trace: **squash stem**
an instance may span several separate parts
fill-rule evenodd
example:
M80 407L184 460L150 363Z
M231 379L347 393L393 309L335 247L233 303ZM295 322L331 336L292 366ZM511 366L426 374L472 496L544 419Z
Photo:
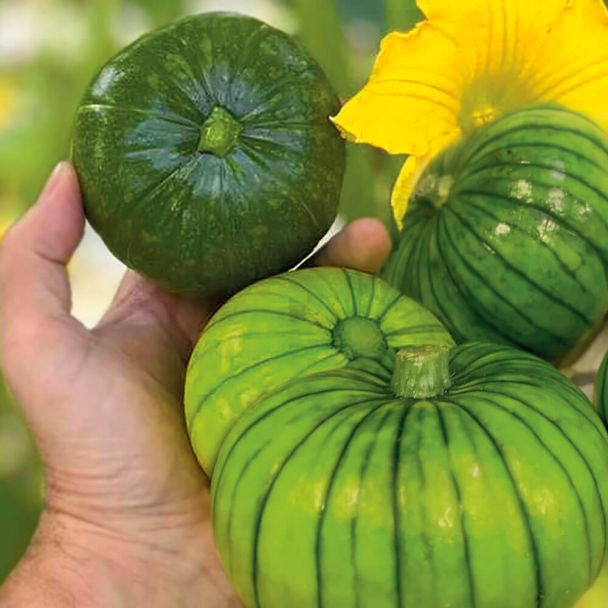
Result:
M419 399L435 397L444 393L451 385L449 366L449 347L441 346L419 346L399 350L396 356L395 365L392 381L392 389L398 397Z
M211 113L201 128L201 133L197 151L204 153L211 153L219 157L223 158L233 149L237 142L242 129L240 124L227 110L220 106L216 106Z

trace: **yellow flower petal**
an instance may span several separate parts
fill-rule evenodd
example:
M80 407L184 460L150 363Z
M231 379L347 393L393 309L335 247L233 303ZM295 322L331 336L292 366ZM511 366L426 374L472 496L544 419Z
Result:
M459 39L459 56L467 72L466 80L461 90L461 107L458 121L463 131L467 132L519 107L546 100L539 96L534 82L539 69L539 55L546 46L551 33L570 11L574 0L483 0L465 0L456 4L443 0L420 0L421 7L429 19L448 34Z
M409 156L403 166L393 189L391 197L391 204L395 221L400 231L403 227L403 219L406 213L409 200L413 191L416 182L427 162L427 157L421 157Z
M544 46L536 57L534 64L536 75L534 85L536 97L543 101L552 101L588 115L599 123L604 129L608 130L608 13L603 3L592 0L577 0L553 29Z
M523 85L526 93L525 80L529 68L535 61L538 50L543 47L548 36L570 6L574 0L466 0L456 3L445 0L419 0L420 7L431 22L459 41L459 54L462 62L467 65L468 77L463 94L472 86L482 93L500 102L507 89L507 85L519 84L515 92ZM500 89L493 92L492 87Z
M531 86L539 52L546 47L546 39L576 0L467 0L457 3L446 0L419 0L419 6L429 18L407 34L393 33L385 38L369 81L362 91L347 103L334 121L346 138L358 143L367 143L386 149L389 153L422 155L439 146L438 140L451 141L455 135L489 122L505 112L537 101L536 90ZM602 0L577 0L594 5Z
M486 39L498 42L502 46L508 46L505 42L512 41L534 29L541 33L556 23L563 10L572 5L575 0L460 0L456 2L451 0L418 0L417 4L428 20L448 27L459 34L464 46L470 46L471 42L469 36L471 29L479 27L485 29ZM468 24L469 29L462 29L463 24Z
M345 105L334 121L345 136L355 142L371 144L394 154L427 154L434 140L451 140L459 131L456 119L459 108L459 82L453 80L458 68L454 40L426 22L420 25L408 34L394 33L385 38L371 78L363 90Z
M406 213L409 201L420 178L426 167L439 150L432 147L429 153L423 156L409 156L403 166L395 184L391 196L391 205L393 212L394 218L400 230L403 226L403 220ZM444 143L442 142L442 147L449 145L453 140L449 140Z

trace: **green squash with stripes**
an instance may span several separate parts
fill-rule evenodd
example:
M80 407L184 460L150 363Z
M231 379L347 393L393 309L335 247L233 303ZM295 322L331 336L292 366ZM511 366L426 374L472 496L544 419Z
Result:
M527 350L556 363L590 340L608 309L608 135L588 118L556 106L533 106L508 114L446 149L428 165L418 182L408 208L400 241L383 274L387 281L426 306L442 320L457 341L476 340L497 342Z
M361 367L381 378L390 378L393 369L395 352L401 348L423 344L452 346L453 340L439 321L423 307L402 295L379 278L352 270L332 268L311 268L276 276L250 286L230 299L213 317L200 338L190 361L185 388L185 414L192 445L199 461L207 474L212 475L218 452L227 433L244 411L264 393L305 374L347 367Z
M585 395L551 365L530 354L501 345L469 344L456 347L414 347L398 352L391 383L360 366L296 377L259 400L236 420L222 446L212 480L213 522L217 545L226 570L247 608L440 608L569 608L591 586L605 561L608 519L608 435Z
M335 219L345 166L345 144L328 118L339 110L340 102L319 65L296 39L251 17L227 13L208 13L189 17L140 38L106 63L87 90L76 115L72 156L79 175L87 217L112 252L128 266L174 292L222 298L259 279L291 269L311 251Z
M608 426L608 352L604 358L596 375L594 397L595 402L598 412L604 423L604 424Z

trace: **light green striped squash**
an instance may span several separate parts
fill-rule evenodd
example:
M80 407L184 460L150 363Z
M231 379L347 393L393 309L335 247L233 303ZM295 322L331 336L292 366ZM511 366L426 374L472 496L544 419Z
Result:
M429 164L416 186L405 217L401 239L383 274L387 281L429 308L443 321L457 341L476 340L496 342L522 348L551 361L559 361L593 334L608 308L608 285L606 275L608 254L608 135L587 118L556 106L533 106L511 113L448 148Z
M194 351L188 370L185 393L186 419L194 450L204 470L211 475L223 439L243 411L265 392L302 375L350 366L362 366L380 377L388 378L392 372L395 352L404 347L421 344L452 345L453 341L441 323L429 312L376 277L351 270L332 268L315 268L288 273L256 283L233 297L212 318Z
M363 370L350 368L297 377L260 400L237 420L222 446L212 482L213 520L217 544L224 566L248 608L569 608L594 581L605 559L608 498L608 436L586 397L553 367L530 354L500 345L470 344L452 348L413 349L399 353L393 384Z

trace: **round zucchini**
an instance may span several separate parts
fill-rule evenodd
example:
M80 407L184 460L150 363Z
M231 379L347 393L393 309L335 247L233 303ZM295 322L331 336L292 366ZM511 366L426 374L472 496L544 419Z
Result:
M222 447L212 481L213 521L217 544L226 570L249 608L317 607L346 608L452 607L463 608L569 608L596 579L606 555L608 492L608 435L586 397L551 365L525 352L499 345L469 344L448 350L444 347L415 347L398 352L392 384L362 369L344 369L298 377L260 399L237 420Z
M73 143L73 159L80 178L87 217L112 252L127 265L172 291L209 297L223 297L256 280L291 268L310 252L335 219L345 166L344 143L328 118L339 109L339 101L319 66L300 44L286 34L253 18L229 13L210 13L190 17L140 38L108 62L88 88L77 113Z
M383 379L390 379L396 351L404 347L421 344L452 345L453 341L445 329L430 312L392 288L379 278L351 270L332 268L314 268L289 273L254 284L233 297L218 311L204 331L190 361L185 388L185 414L193 448L204 470L211 476L222 441L239 416L265 392L305 374L346 367L361 367Z
M604 358L596 375L594 397L595 402L598 412L604 423L604 424L608 426L608 352Z
M480 340L520 347L551 361L559 361L594 334L608 308L608 135L588 118L556 106L533 106L511 113L448 148L430 163L417 184L406 214L401 239L383 274L387 281L429 308L443 321L457 341Z

